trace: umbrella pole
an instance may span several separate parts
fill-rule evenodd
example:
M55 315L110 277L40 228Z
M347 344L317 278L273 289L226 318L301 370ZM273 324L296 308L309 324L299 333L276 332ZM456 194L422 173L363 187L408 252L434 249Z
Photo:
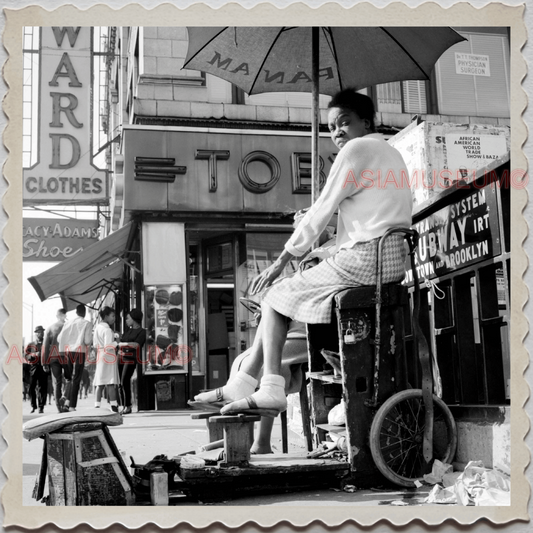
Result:
M319 27L312 27L312 189L311 187L312 204L316 201L319 195L320 168L319 161L319 127L320 119L319 96Z

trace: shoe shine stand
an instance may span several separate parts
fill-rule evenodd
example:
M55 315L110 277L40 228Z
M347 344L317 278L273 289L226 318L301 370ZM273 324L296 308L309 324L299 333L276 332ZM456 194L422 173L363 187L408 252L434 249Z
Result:
M201 500L227 500L240 492L293 490L323 486L334 488L347 482L360 488L392 483L411 488L429 471L435 458L445 462L453 461L457 439L455 424L447 406L431 392L433 388L429 348L418 323L419 291L414 254L419 234L409 229L398 228L388 231L380 241L377 259L377 284L345 290L336 295L332 324L308 326L310 417L315 451L311 453L254 455L249 452L253 439L253 425L260 417L243 415L223 416L213 412L192 414L192 418L206 418L210 442L224 438L224 452L215 449L199 454L205 461L205 466L186 467L180 464L179 474L189 494ZM392 233L402 233L409 244L414 282L412 314L407 287L398 283L381 285L381 252L384 240ZM344 427L328 425L328 412L344 399L346 423ZM341 372L336 376L327 366L321 350L338 353ZM343 434L342 445L344 455L337 453L333 459L324 455L336 448L335 442L326 442L331 433ZM408 383L408 362L415 374L413 383ZM404 331L404 318L410 327L408 338ZM406 341L411 345L410 355L406 354ZM421 389L409 388L420 383Z
M241 492L257 490L281 491L320 487L338 488L347 483L362 487L383 484L384 480L374 464L368 444L370 427L377 408L368 405L372 397L374 379L375 305L375 286L347 289L337 295L335 301L335 316L331 324L309 326L308 330L310 418L314 449L313 453L250 455L254 424L261 417L244 415L226 416L211 412L195 413L190 416L194 419L206 419L210 443L224 438L224 453L219 449L197 454L207 462L204 468L191 469L180 467L180 477L190 489L190 495L202 501L227 499ZM395 369L403 357L403 307L407 302L407 289L397 284L383 287L380 321L381 329L380 367L377 380L381 399L390 397L401 380L396 375ZM327 434L340 432L347 437L344 459L324 457L321 443L327 440ZM328 426L328 412L340 402L342 397L345 403L346 426ZM343 375L337 377L329 370L321 353L323 348L339 354Z

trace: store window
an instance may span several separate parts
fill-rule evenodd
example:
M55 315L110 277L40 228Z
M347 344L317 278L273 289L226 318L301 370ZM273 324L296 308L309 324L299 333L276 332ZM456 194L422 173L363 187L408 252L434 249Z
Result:
M188 344L187 277L187 259L183 224L162 222L160 223L142 223L142 234L144 295L144 304L147 333L145 374L154 373L187 373L188 365L193 355Z
M186 331L184 327L184 320L186 305L186 292L182 283L174 285L162 285L146 286L145 291L145 311L147 319L147 343L145 373L173 372L186 373L191 351L186 343Z
M401 82L393 82L391 83L380 84L375 87L376 101L375 103L377 111L391 113L402 113L402 97Z
M411 80L402 82L403 102L403 111L407 113L427 113L428 111L427 107L426 86L426 82L418 80Z
M408 81L380 84L375 86L375 102L377 111L385 113L428 113L426 89L426 80L408 80Z

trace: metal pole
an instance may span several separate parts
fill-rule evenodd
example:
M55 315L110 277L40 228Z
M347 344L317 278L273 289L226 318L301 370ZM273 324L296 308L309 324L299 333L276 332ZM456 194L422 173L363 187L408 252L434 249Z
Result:
M319 96L319 35L320 27L312 27L312 115L313 113L312 122L312 204L316 201L319 195L319 182L320 178L319 155L319 129L320 119Z
M30 341L28 342L33 342L34 324L34 303L30 304L26 302L23 301L23 306L27 311L31 311L31 315L30 328L31 326Z

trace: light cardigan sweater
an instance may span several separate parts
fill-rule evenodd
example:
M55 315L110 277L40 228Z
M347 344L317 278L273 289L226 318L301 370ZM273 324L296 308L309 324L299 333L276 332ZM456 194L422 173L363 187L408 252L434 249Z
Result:
M285 249L294 256L298 257L304 254L322 233L334 212L339 208L337 228L337 250L344 248L351 248L357 243L364 242L380 237L391 227L410 227L412 223L412 197L409 185L409 175L401 154L384 140L381 134L369 134L350 141L342 147L335 160L321 195L308 211L285 245Z

